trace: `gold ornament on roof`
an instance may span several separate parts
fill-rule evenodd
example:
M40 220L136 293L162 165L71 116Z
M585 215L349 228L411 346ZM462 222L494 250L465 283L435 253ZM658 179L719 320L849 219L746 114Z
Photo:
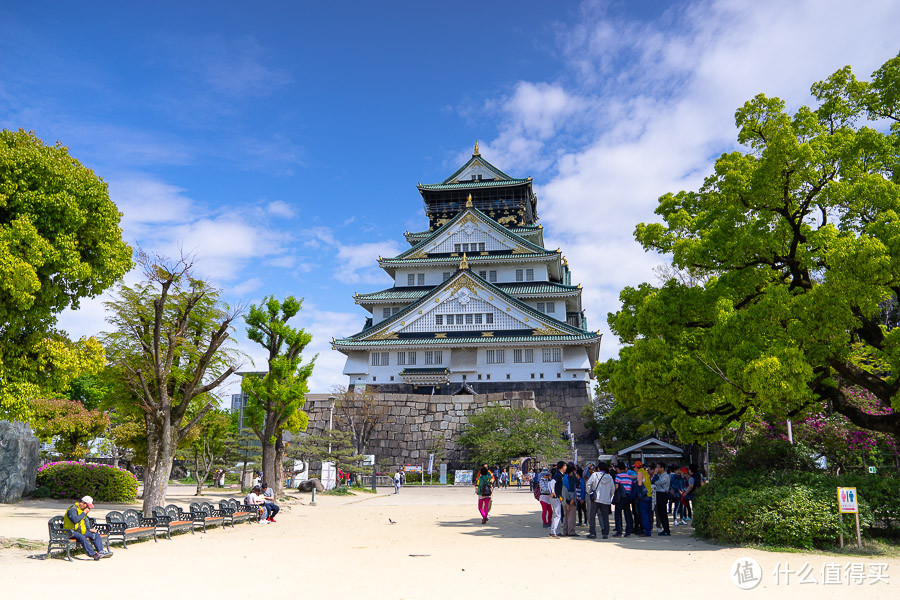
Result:
M468 265L467 258L465 253L463 253L462 259L460 263L459 268L461 270L468 270Z
M478 141L476 140L474 149L473 154L473 156L480 156L479 147Z
M467 208L473 208L473 204L472 197L471 193L469 194L468 195L467 200L465 206Z

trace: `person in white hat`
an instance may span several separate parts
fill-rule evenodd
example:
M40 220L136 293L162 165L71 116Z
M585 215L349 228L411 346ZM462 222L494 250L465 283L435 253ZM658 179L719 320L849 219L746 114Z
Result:
M77 539L82 545L86 553L95 560L111 557L113 553L104 549L102 537L93 527L92 520L88 513L94 508L92 496L85 496L80 500L75 502L65 513L63 527L71 531L71 536Z

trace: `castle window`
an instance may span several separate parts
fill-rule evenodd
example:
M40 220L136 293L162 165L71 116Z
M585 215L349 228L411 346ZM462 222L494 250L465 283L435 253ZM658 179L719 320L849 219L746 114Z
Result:
M515 281L518 282L522 282L524 279L524 274L523 269L516 269L515 272Z
M486 360L487 364L503 364L505 361L505 351L502 349L490 349L486 351Z
M487 271L479 271L478 273L481 278L486 280L487 278Z
M425 365L438 365L442 364L442 351L425 351Z
M442 275L443 277L443 281L445 281L449 279L452 275L452 272L443 272Z
M546 348L542 350L542 356L543 362L547 363L554 362L561 362L561 348Z
M385 308L383 308L383 318L389 318L391 315L391 308L389 307Z
M435 316L435 324L438 325L443 325L443 316L442 314L438 314L436 315Z
M533 268L529 268L525 270L526 281L533 281L534 279L534 270Z
M480 242L479 244L478 242L478 251L484 252L485 250L485 244L484 242Z
M488 324L493 324L493 313L486 313L485 316L485 323Z
M513 354L515 363L533 363L533 349L515 349Z
M389 352L371 352L371 366L389 366Z
M488 281L492 283L496 283L497 281L497 271L495 270L490 270L488 273Z
M415 284L415 274L412 273L408 274L407 279L408 286L414 286Z
M393 307L391 310L391 314L393 315L398 313L401 311L401 307Z
M417 274L417 285L420 286L424 286L425 284L425 277L424 273L421 273Z
M473 314L466 314L465 317L465 324L469 325L473 324Z
M481 313L477 313L475 314L474 315L474 323L477 324L482 324L483 315Z
M546 313L550 314L555 313L555 302L547 302L546 305Z

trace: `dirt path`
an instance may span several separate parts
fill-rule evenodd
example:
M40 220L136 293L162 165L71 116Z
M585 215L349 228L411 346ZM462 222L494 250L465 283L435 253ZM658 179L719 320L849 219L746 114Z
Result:
M637 588L648 597L759 598L900 598L900 560L838 557L724 548L693 540L690 528L675 527L671 538L588 539L584 538L550 539L541 525L536 503L528 491L498 490L489 523L481 525L471 488L436 489L407 487L398 495L342 497L318 496L318 506L308 506L309 495L284 510L274 525L239 524L236 528L131 545L128 551L114 546L115 557L102 561L39 560L35 552L9 548L0 552L0 598L47 598L69 593L77 586L122 598L148 598L169 595L179 598L249 598L254 596L326 594L378 596L394 599L429 599L491 596L498 598L527 597L634 598ZM32 501L14 505L0 505L0 536L46 540L46 519L66 508L62 503ZM751 591L739 590L730 578L733 562L745 558L755 559L762 568L762 582ZM856 562L864 569L864 584L824 585L822 568L830 562L844 569ZM777 584L772 573L777 564L800 572L805 562L817 583L800 584L798 574L790 574L790 584ZM887 563L887 583L868 584L874 563ZM115 507L100 506L97 515ZM567 584L561 580L562 573L570 574ZM189 495L176 498L185 505Z

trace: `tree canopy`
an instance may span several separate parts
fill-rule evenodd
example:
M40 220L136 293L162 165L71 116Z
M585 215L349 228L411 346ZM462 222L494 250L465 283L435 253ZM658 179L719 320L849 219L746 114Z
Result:
M886 62L868 81L857 80L848 66L811 87L818 106L799 108L790 115L781 99L758 95L735 112L739 142L746 150L723 154L700 189L661 196L656 213L664 222L638 225L635 236L645 249L670 255L674 268L690 277L672 277L659 287L646 284L621 291L622 309L608 318L611 328L624 344L618 359L596 366L601 388L629 406L647 405L674 416L673 425L685 441L715 438L729 424L760 414L784 419L819 410L825 404L862 428L900 435L900 333L896 318L900 289L900 55ZM854 385L868 392L878 401L876 407L861 407L849 391Z
M477 464L506 464L510 459L522 456L538 456L554 458L566 452L566 448L561 439L562 423L552 414L539 411L533 408L511 408L492 405L472 415L463 433L459 438L459 444L468 449L470 459Z
M121 215L109 197L106 183L72 157L63 145L47 146L31 132L2 130L0 134L0 400L8 417L28 419L26 397L61 390L35 380L42 378L41 357L53 352L58 359L64 349L54 347L69 341L53 330L57 315L67 307L78 308L79 299L96 296L115 283L131 267L131 249L123 240L119 223ZM77 348L68 352L77 355Z

